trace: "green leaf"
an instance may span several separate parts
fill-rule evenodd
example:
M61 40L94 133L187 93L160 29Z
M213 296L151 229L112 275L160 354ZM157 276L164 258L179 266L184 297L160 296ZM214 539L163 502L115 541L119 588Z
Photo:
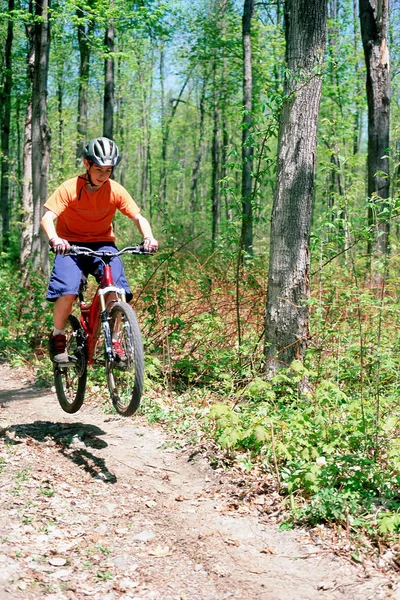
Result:
M396 513L387 513L379 518L378 523L378 529L381 534L394 533L400 530L400 514Z
M266 428L260 425L259 425L255 427L254 432L254 436L257 442L263 442L267 440L268 436Z

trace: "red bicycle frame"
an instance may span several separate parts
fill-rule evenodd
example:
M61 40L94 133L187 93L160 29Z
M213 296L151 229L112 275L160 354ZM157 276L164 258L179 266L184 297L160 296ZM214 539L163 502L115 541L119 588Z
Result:
M125 301L125 290L121 288L117 288L114 284L112 274L111 266L106 264L104 267L102 278L91 304L87 306L85 302L80 302L80 307L81 313L80 318L80 322L87 336L85 345L88 364L94 364L94 355L98 339L103 316L107 320L106 306L107 308L105 296L110 293L120 294L122 300ZM115 302L115 294L111 302Z

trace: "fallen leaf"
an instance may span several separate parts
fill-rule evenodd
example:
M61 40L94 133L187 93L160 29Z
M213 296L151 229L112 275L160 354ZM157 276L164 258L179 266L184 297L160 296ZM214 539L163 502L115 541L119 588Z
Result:
M60 558L54 557L56 558L52 558L47 562L53 566L63 566L67 563L66 559L59 557Z
M255 498L254 503L257 505L264 505L265 501L265 496L257 496L259 497Z
M215 532L204 532L206 533L199 534L198 537L200 539L207 538L215 535Z
M156 557L164 557L170 555L170 550L168 546L164 547L160 546L158 546L152 550L149 551L149 554Z
M73 570L71 569L62 569L55 571L50 575L51 579L57 579L65 581L69 581L71 577ZM37 576L36 579L38 580Z
M238 513L241 514L246 514L250 513L250 508L247 506L241 505L238 510Z
M332 583L322 582L321 582L317 584L317 590L321 590L325 591L333 588L334 587Z
M236 547L240 546L240 542L237 540L230 538L229 538L225 540L225 543L232 546L236 546Z
M152 531L148 530L144 530L136 535L134 539L138 541L147 542L154 538L155 537L155 533Z
M275 554L276 552L275 547L265 547L260 550L260 553L269 554Z

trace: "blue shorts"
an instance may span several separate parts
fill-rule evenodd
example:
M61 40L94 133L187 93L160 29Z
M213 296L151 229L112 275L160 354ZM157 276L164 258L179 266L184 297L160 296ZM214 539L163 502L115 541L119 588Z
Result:
M56 255L47 291L46 297L50 302L54 302L58 297L69 294L77 295L84 285L89 274L93 275L99 283L102 276L104 267L100 259L96 257L82 256ZM124 289L126 293L126 298L129 303L133 296L126 279L121 258L117 257L111 261L112 276L116 286ZM81 245L89 248L93 250L104 250L112 252L118 252L115 244L108 242L98 243L82 243Z

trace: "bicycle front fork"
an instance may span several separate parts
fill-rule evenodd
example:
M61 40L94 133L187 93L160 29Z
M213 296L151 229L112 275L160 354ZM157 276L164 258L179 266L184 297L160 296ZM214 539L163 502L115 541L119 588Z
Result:
M104 334L104 338L105 354L109 361L113 361L112 338L109 321L108 310L101 311L101 318L102 326Z

